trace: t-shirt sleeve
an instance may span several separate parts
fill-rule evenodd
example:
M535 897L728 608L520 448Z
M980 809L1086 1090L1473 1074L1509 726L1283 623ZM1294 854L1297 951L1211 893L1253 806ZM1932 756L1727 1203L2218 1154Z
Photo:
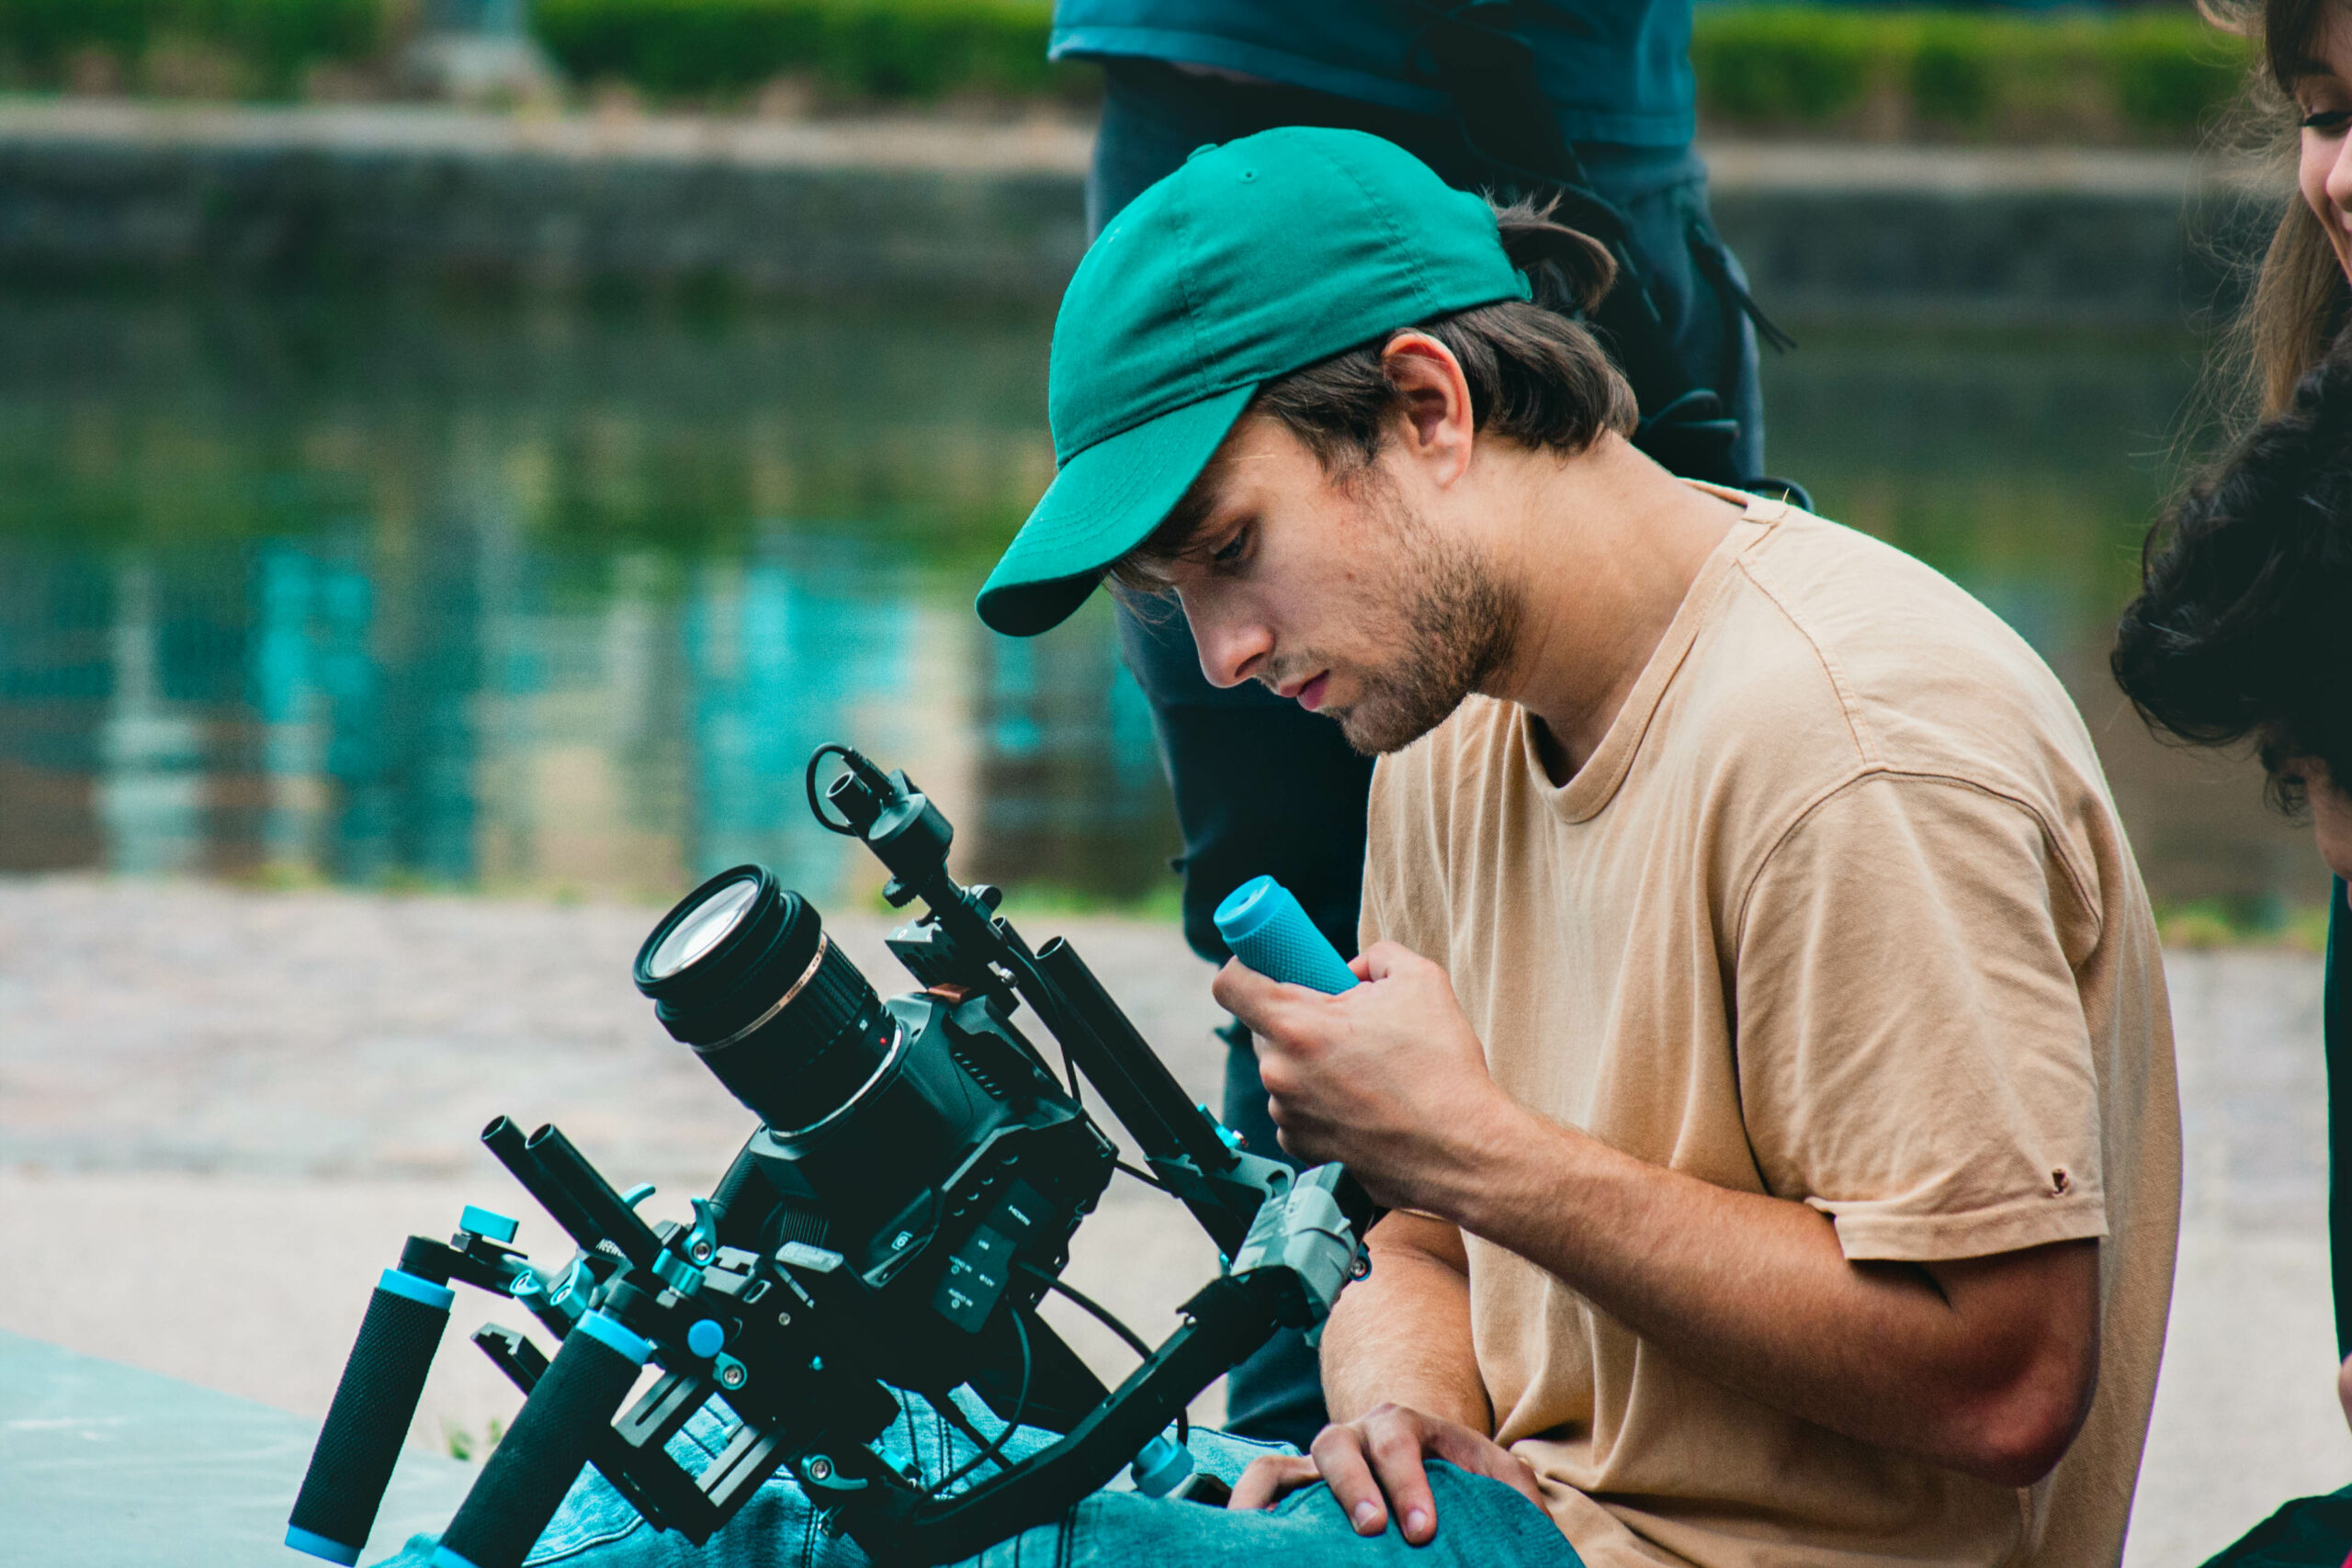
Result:
M1735 982L1739 1083L1752 1147L1768 1190L1827 1213L1848 1258L1919 1260L1980 1257L2106 1234L2097 1080L2079 988L2068 954L2099 921L2095 898L2070 872L2035 815L2013 801L1955 781L1875 775L1849 784L1815 807L1775 845L1754 879L1739 923Z

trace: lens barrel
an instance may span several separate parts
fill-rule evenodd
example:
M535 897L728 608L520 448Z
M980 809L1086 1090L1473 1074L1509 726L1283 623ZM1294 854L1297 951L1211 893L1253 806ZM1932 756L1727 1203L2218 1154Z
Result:
M854 963L825 936L817 909L759 865L743 865L721 874L695 890L658 923L638 953L633 976L639 990L655 1002L656 1016L673 1038L690 1045L735 1096L779 1135L809 1131L840 1112L878 1078L891 1056L899 1027Z

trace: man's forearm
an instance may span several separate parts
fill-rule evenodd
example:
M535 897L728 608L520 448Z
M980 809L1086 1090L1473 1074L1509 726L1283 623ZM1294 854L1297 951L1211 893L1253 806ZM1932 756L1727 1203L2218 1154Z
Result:
M1988 1477L2020 1484L2049 1467L2080 1422L2097 1358L2096 1243L2065 1244L1982 1262L1917 1266L1848 1262L1827 1218L1799 1203L1724 1189L1642 1161L1513 1106L1511 1126L1485 1128L1419 1200L1463 1227L1545 1269L1682 1364L1778 1407L1861 1439L1904 1450ZM2055 1297L2088 1305L2062 1333L2034 1332Z
M1458 1231L1421 1216L1396 1213L1374 1227L1369 1242L1373 1266L1368 1277L1342 1292L1325 1329L1321 1357L1326 1404L1334 1421L1352 1421L1382 1404L1397 1404L1492 1435L1492 1416L1472 1348L1468 1287Z

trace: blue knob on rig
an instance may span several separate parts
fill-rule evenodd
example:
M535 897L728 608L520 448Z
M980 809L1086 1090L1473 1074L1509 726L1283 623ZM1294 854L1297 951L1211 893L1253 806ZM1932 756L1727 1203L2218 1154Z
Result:
M1213 919L1233 953L1247 966L1277 980L1304 986L1329 994L1338 994L1361 983L1329 940L1315 927L1293 894L1269 875L1260 875L1236 888L1218 907Z

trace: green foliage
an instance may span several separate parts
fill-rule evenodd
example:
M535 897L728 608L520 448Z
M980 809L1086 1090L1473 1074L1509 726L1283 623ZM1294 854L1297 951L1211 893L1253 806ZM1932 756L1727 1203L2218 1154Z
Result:
M1936 136L2183 140L2234 95L2248 62L2244 46L2187 12L2041 17L1913 9L1766 5L1707 6L1697 14L1691 54L1710 121L1740 130L1813 129ZM1065 90L1071 78L1044 62L1050 0L535 0L534 28L555 59L578 81L621 80L657 96L728 98L789 73L854 98L928 98L964 89L1011 96Z
M104 50L127 66L138 62L152 46L166 40L214 47L249 65L265 90L276 94L290 89L303 67L316 61L362 58L377 49L385 21L384 0L0 0L0 45L21 68L40 76L53 73L66 57L84 50Z
M503 1438L504 1428L500 1418L494 1416L489 1418L484 1437L479 1439L468 1429L444 1419L442 1424L445 1447L452 1459L469 1462L479 1458L485 1461Z
M126 57L138 54L146 45L153 15L158 8L153 0L0 0L0 39L30 67L46 68L77 49L100 48Z
M1924 18L1913 34L1908 67L1909 101L1914 116L1929 123L1975 128L1989 120L1996 100L1996 83L2007 39L1975 17L1937 16Z
M2180 902L2160 902L2154 908L2160 935L2165 946L2178 949L2262 947L2315 953L2324 952L2329 915L2326 905L2287 906L2275 898L2210 898Z
M1692 53L1703 112L1712 125L1738 130L1841 130L1872 135L2054 140L2188 141L2238 93L2250 61L2244 42L2210 27L2191 11L2040 17L1917 9L1859 10L1800 6L1725 5L1702 8L1695 20Z
M1812 124L1835 120L1858 108L1883 69L1888 37L1880 18L1854 11L1770 6L1713 8L1701 14L1693 32L1691 57L1705 107L1726 123Z
M1006 96L1048 91L1061 75L1044 58L1051 11L1049 0L536 0L534 31L565 71L578 80L620 79L651 93L671 96L727 96L785 74L805 75L837 92L869 98L933 98L955 90L980 90Z
M2017 140L2185 141L2236 95L2249 62L2244 42L2207 26L2191 10L2041 16L1894 8L1720 4L1698 11L1691 52L1709 123L1726 130ZM621 81L659 98L725 103L784 75L852 100L931 100L963 91L1012 98L1083 92L1089 73L1045 61L1052 0L532 0L534 29L552 57L576 82ZM55 83L70 57L92 49L111 55L136 83L141 61L161 45L210 49L240 63L246 82L273 96L290 91L311 62L363 61L379 51L401 0L0 0L0 52L18 78Z
M2240 93L2251 61L2245 41L2194 24L2192 17L2154 15L2123 19L2115 25L2109 52L2110 78L2120 111L2132 125L2143 131L2160 133L2191 131L2229 103Z

